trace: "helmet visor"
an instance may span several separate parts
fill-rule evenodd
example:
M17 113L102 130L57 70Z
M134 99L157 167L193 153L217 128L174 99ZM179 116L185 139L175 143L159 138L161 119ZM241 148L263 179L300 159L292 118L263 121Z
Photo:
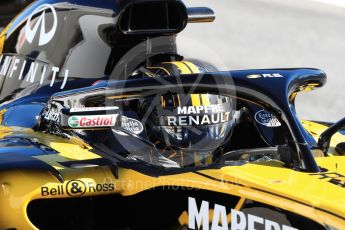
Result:
M161 131L164 141L168 146L172 146L187 150L194 151L202 151L213 150L224 144L229 136L231 135L232 128L234 124L233 120L227 122L209 125L195 126L162 126L158 127Z

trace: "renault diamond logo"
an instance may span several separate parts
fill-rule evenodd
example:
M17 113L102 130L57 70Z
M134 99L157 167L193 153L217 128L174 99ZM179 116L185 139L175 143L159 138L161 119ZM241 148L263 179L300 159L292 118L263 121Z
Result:
M57 29L57 15L55 10L53 6L49 4L43 4L32 12L27 21L25 29L26 36L26 40L31 44L33 41L37 33L39 28L40 28L39 37L39 46L42 46L50 42L51 40L54 36ZM46 21L45 14L47 9L50 9L52 13L53 17L53 25L47 33L46 28ZM36 22L32 24L32 17L39 12L42 12L40 16L38 16Z

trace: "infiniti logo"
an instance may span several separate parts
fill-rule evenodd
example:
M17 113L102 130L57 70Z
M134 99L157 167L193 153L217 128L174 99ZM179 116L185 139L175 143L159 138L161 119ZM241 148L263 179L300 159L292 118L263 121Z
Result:
M42 46L50 42L51 40L54 36L57 29L57 15L55 10L53 6L49 4L43 4L32 12L27 21L25 29L26 36L26 40L31 44L37 33L40 26L39 39L39 46ZM50 9L52 13L53 17L53 25L51 29L47 32L46 30L45 13L47 9ZM32 23L32 17L40 11L42 11L41 15L38 17L36 23ZM32 28L32 24L34 24L33 26Z

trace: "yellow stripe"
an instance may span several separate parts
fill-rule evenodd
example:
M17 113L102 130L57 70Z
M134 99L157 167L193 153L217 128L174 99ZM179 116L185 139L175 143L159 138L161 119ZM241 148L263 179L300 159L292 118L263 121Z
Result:
M3 118L4 114L6 113L7 109L4 109L0 111L0 123L2 126Z
M5 41L5 35L1 37L0 38L0 54L2 54L3 49Z
M141 95L136 94L138 95L126 95L112 96L107 97L107 99L124 99L129 98L138 97Z
M209 94L202 94L201 96L202 100L202 104L205 106L210 105Z
M181 63L183 63L189 67L192 71L192 73L200 73L200 71L198 67L193 63L188 61L184 61Z
M236 210L240 210L243 206L245 202L246 199L242 197L241 198L237 204L234 209Z
M181 74L191 74L191 71L190 70L184 63L180 62L165 62L162 64L172 64L176 66L181 72Z
M155 75L149 72L145 72L145 74L149 77L154 77Z
M147 69L161 69L166 72L169 76L171 75L169 71L166 69L162 67L147 67Z
M177 95L179 106L182 106L180 96L178 93Z
M192 106L200 106L201 104L199 94L191 94Z
M197 67L193 64L189 62L166 62L166 63L175 65L181 72L181 74L190 74L192 73L191 70L196 73L198 73L200 72ZM201 105L200 96L199 94L191 94L192 105L195 106L199 106Z
M182 62L177 61L173 62L165 62L161 64L171 64L175 66L179 69L181 74L187 74L196 73L200 73L200 71L198 67L194 64L191 62L186 61ZM200 94L191 94L191 99L193 107L194 106L199 106L202 104L207 105L211 104L207 95L202 95L202 103L200 99ZM157 67L157 68L161 68L168 72L167 70L161 67ZM153 67L147 67L150 68L155 68Z
M165 108L166 107L165 100L163 96L161 96L161 103L163 108Z
M172 100L173 102L173 106L175 107L179 105L176 105L175 96L176 95L171 95Z
M241 209L243 206L246 200L244 197L241 197L234 209L238 211L241 210ZM228 225L231 221L231 214L230 212L227 216Z
M5 28L0 34L0 37L5 36L10 28L13 22L13 19Z
M4 46L4 44L6 40L6 35L12 24L14 19L13 19L0 34L0 54L2 54Z

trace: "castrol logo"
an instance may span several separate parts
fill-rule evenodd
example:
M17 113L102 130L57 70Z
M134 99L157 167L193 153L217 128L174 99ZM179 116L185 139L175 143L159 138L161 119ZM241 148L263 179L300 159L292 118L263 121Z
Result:
M115 126L117 117L118 117L118 114L114 114L110 115L101 115L81 116L71 116L68 120L68 125L72 128L83 128L102 127L110 127Z

